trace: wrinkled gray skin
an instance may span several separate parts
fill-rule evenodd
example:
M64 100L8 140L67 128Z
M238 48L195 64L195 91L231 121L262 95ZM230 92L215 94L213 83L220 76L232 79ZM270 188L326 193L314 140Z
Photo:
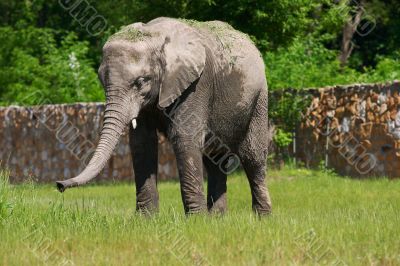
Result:
M106 106L100 140L94 155L84 171L75 178L57 182L58 189L62 192L67 188L85 184L98 175L110 157L121 135L127 126L130 130L130 142L137 189L137 211L152 212L158 210L159 200L157 188L157 131L165 133L172 144L175 152L178 166L183 204L186 214L206 211L222 213L226 210L227 200L226 174L204 154L203 148L207 146L207 153L216 158L223 156L227 152L212 145L206 145L212 136L216 137L229 147L230 151L238 155L248 178L251 189L253 210L259 214L268 214L272 210L268 191L265 185L265 162L269 140L267 110L267 87L263 62L259 52L247 36L235 30L227 24L217 21L203 23L165 18L158 18L146 24L136 23L128 26L110 38L103 48L103 58L99 71L99 76L106 93ZM203 192L203 164L208 173L207 201Z

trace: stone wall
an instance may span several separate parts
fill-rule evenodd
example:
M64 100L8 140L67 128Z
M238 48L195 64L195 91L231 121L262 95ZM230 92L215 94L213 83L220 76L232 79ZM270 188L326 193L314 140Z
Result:
M32 178L40 182L47 182L74 177L84 168L91 156L97 143L102 124L104 104L87 103L68 105L49 105L34 107L0 107L0 159L2 167L7 167L11 172L11 182L19 182ZM127 131L117 147L107 165L96 180L133 180L133 173ZM164 137L159 135L159 179L169 179L177 177L176 165L172 149Z
M355 176L379 176L400 177L400 83L396 81L389 84L362 84L346 86L337 86L318 89L302 90L297 95L306 98L311 102L296 130L295 149L291 152L308 167L316 167L324 160L329 167L344 175ZM12 182L20 182L32 178L40 182L48 182L72 177L80 173L91 157L98 140L103 118L104 105L94 103L68 105L47 105L36 107L0 107L0 164L10 170ZM96 180L134 180L127 134L125 134L105 168ZM172 149L164 137L159 135L159 180L177 178L176 163ZM269 100L280 99L272 94Z
M398 81L386 84L362 84L347 86L338 86L306 91L311 97L311 104L304 114L303 119L297 130L296 139L296 156L308 166L317 166L324 159L329 167L335 169L339 174L351 176L377 176L400 177L400 87Z

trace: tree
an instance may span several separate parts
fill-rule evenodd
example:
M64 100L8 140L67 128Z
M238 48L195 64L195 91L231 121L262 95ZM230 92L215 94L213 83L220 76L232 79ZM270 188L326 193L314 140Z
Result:
M347 14L348 18L343 28L342 33L342 37L341 52L339 58L342 68L346 65L349 58L354 48L353 37L357 30L361 22L363 16L365 12L365 0L360 0L360 2L352 2L351 4L354 11Z

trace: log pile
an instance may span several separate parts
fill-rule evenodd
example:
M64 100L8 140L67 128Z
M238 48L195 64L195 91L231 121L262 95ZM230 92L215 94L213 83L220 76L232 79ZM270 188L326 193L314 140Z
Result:
M399 81L388 84L362 84L347 86L338 86L319 89L313 95L310 106L306 111L297 131L297 157L308 166L315 166L327 158L329 167L344 175L355 176L379 176L400 177L400 90Z

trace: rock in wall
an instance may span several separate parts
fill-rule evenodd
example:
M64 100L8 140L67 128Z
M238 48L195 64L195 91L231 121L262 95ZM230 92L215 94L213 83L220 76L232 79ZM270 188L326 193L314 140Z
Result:
M49 105L30 107L0 107L0 158L1 166L9 169L11 173L10 178L12 182L21 182L27 179L33 179L39 182L47 182L74 177L81 172L90 159L98 141L103 119L104 105L99 103L80 103L68 105ZM134 176L132 168L131 158L127 131L120 141L111 158L104 169L96 180L133 180ZM175 157L172 149L164 136L159 135L159 179L169 179L177 177Z
M303 119L297 130L296 138L297 142L296 156L308 166L316 166L323 160L327 160L328 167L332 168L342 175L355 176L377 176L400 177L400 90L399 81L387 84L361 84L346 86L337 86L308 91L312 94L311 104L304 114Z

